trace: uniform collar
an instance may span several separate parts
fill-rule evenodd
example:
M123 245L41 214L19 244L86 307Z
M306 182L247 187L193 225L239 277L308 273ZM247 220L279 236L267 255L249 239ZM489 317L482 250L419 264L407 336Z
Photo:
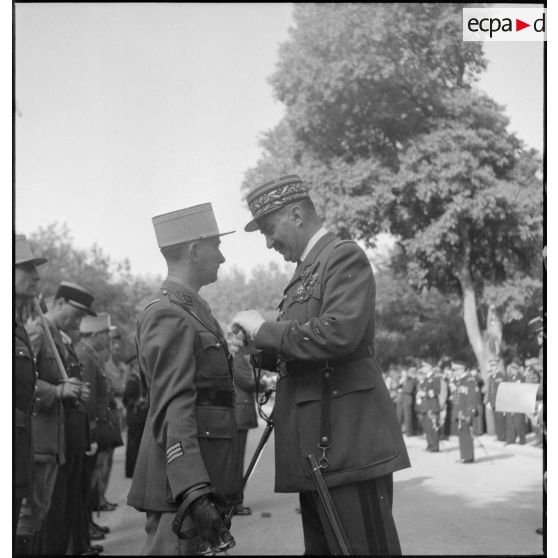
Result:
M300 261L303 262L319 239L329 232L322 226L310 239L307 244L300 257Z

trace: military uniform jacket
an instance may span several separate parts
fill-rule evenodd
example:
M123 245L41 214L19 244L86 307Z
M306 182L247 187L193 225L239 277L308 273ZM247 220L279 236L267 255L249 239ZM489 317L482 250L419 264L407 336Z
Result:
M467 420L469 425L472 418L477 412L477 407L480 391L477 381L472 376L468 376L458 380L456 390L457 397L456 402L456 407L457 413L462 415Z
M251 366L244 356L240 355L236 355L233 360L235 396L236 401L235 410L235 415L238 428L244 430L258 427L257 415L255 405L255 394L256 386L254 377Z
M65 436L64 413L62 403L57 394L56 387L62 380L55 356L49 344L41 324L38 320L28 323L27 329L32 346L37 359L38 378L36 396L40 401L37 414L32 417L32 426L34 445L34 452L36 456L50 456L50 459L55 459L62 465L65 461ZM59 331L49 319L45 318L59 355L66 370L66 363L67 353Z
M91 442L96 442L101 450L110 447L108 420L108 384L106 375L104 369L104 365L96 350L92 347L86 339L82 339L76 346L76 353L83 367L82 372L83 381L89 383L91 392L90 397L86 404L87 415Z
M89 448L89 428L87 412L85 403L81 401L72 400L63 402L65 415L66 455L80 455L86 452ZM61 331L61 337L64 343L66 350L68 376L83 381L82 371L82 367L70 337Z
M370 264L364 252L353 241L341 241L329 233L320 238L300 265L285 290L277 322L264 322L255 336L256 348L263 349L262 364L264 368L272 369L274 359L279 358L286 365L280 363L274 412L275 426L276 492L291 492L315 490L304 459L307 454L314 453L318 459L322 455L317 446L319 440L322 391L322 369L326 361L333 368L331 394L331 448L328 452L329 467L323 471L328 486L337 486L371 479L411 466L390 396L374 356L373 340L374 331L375 283Z
M31 427L31 414L33 407L37 373L35 362L35 356L27 333L23 326L16 321L14 331L14 427L14 465L15 481L14 498L21 498L29 495L30 488L33 457L33 451Z
M127 504L139 510L160 511L175 511L178 506L177 499L185 490L199 483L210 483L231 503L240 503L242 474L238 465L238 432L234 415L234 405L219 404L218 398L234 402L234 393L227 346L222 331L205 301L194 291L166 279L161 289L140 315L137 330L138 362L149 393L149 408ZM213 395L216 399L216 405L207 404ZM205 400L202 406L202 394Z

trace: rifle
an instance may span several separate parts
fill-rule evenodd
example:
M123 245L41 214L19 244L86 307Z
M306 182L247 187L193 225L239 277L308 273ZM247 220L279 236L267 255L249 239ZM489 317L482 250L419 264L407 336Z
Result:
M57 348L54 341L47 322L45 317L42 311L39 301L35 298L33 300L35 309L37 313L42 326L45 332L46 338L51 350L54 355L57 365L62 382L70 381L67 374L63 363L60 356Z
M322 466L318 462L313 454L308 454L305 459L308 466L321 503L325 512L328 522L332 530L342 556L343 555L348 556L352 555L348 540L338 516L333 500L329 492L321 471Z

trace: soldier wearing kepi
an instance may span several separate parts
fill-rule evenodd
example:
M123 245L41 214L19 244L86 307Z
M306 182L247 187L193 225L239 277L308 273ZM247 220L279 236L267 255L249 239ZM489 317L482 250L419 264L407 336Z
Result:
M39 315L36 320L28 322L26 327L37 358L38 377L37 384L37 398L41 400L32 419L32 426L34 446L34 480L33 497L25 500L22 504L18 527L18 534L25 535L33 534L35 538L34 552L41 553L45 552L42 528L50 508L59 467L67 462L66 454L65 405L75 406L88 397L89 391L86 385L76 377L69 377L70 367L69 355L63 340L61 331L76 328L87 311L85 307L60 297L56 298L44 316Z
M82 485L84 456L89 447L89 429L85 404L90 395L88 385L82 392L80 400L64 402L65 437L65 463L59 468L52 498L52 503L45 522L43 548L46 554L63 555L67 552L70 541L72 539L72 553L80 554L88 549L88 541L82 538L79 520L84 510L83 489ZM78 330L81 317L86 314L96 316L91 307L94 297L90 291L74 283L62 281L54 297L51 309L60 328L60 335L64 344L68 376L83 383L82 368L69 334L74 334ZM81 310L80 317L73 321L61 319L67 305Z
M15 265L14 280L15 302L14 345L14 425L14 476L15 484L13 492L13 529L17 526L22 499L31 495L32 489L33 450L31 432L31 416L35 401L35 394L37 373L35 356L32 345L24 326L30 305L38 293L39 275L36 268L47 261L45 258L35 258L25 235L17 235L15 239ZM16 554L29 554L31 549L32 533L16 536Z
M223 332L207 304L198 294L200 288L216 281L219 266L225 261L219 247L220 233L210 204L206 203L155 217L153 221L158 244L169 268L167 278L140 315L137 326L138 365L149 393L149 409L127 504L147 513L146 530L148 536L142 554L190 555L201 551L224 550L235 544L224 519L230 506L240 503L242 474L238 466L238 433L234 415L234 396L231 359Z
M411 466L390 397L373 354L375 284L370 262L361 248L354 242L341 240L323 228L302 179L296 175L288 175L262 185L250 192L247 199L254 218L245 228L246 232L258 230L265 235L267 247L281 253L286 261L300 262L284 293L277 322L266 321L254 310L239 312L232 321L244 331L249 350L262 352L254 357L264 368L279 371L274 412L275 426L276 492L299 492L306 554L336 554L341 546L334 527L326 519L305 458L313 453L327 468L321 469L352 553L394 555L402 553L392 513L393 472ZM243 341L239 336L234 342L242 351Z

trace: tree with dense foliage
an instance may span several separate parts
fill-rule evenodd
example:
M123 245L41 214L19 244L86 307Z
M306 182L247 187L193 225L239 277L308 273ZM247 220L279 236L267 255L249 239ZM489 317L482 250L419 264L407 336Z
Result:
M132 274L128 259L121 262L115 261L105 254L101 248L95 244L87 249L75 247L68 226L53 223L41 228L29 235L29 240L35 253L47 258L48 262L40 268L42 294L46 298L54 295L61 280L71 281L91 290L95 294L94 309L110 313L112 323L121 327L129 337L133 336L138 303L157 288L160 282L159 278L142 277Z
M312 191L318 208L330 227L343 236L351 236L373 246L378 233L385 231L394 236L401 250L396 265L405 269L409 282L418 289L435 288L442 294L458 294L468 338L481 369L486 371L490 361L501 357L503 324L531 317L541 300L542 208L541 159L537 152L527 149L508 129L508 120L500 106L474 87L474 80L486 66L481 43L462 42L462 4L336 4L296 4L290 38L281 48L279 64L271 80L277 98L286 105L286 115L279 125L261 138L263 153L256 167L246 173L244 188L282 173L301 173Z

